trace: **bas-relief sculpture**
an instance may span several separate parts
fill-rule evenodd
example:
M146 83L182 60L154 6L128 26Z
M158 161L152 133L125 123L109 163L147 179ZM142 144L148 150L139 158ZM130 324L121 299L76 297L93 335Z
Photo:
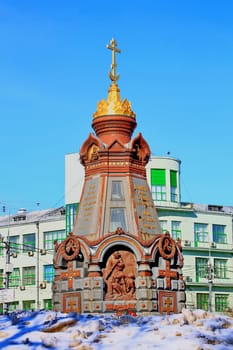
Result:
M105 300L130 300L135 299L135 289L136 267L136 263L134 255L130 252L124 251L116 251L108 258L106 266L103 270L103 277L107 287L107 290L105 296Z

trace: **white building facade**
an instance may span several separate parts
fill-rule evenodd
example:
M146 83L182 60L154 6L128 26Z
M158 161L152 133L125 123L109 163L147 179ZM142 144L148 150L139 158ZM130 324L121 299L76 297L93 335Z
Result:
M0 217L0 231L1 235L0 252L0 312L19 310L52 309L52 284L54 276L53 262L54 242L56 239L59 243L66 237L65 222L65 210L62 206L61 208L44 210L33 212L28 212L24 209L20 209L15 215L5 215ZM8 282L11 293L6 301L4 290Z
M233 207L229 207L217 205L200 205L192 203L182 203L181 198L180 175L180 161L170 157L152 157L147 166L147 177L163 231L169 231L174 240L181 240L183 248L184 262L183 272L186 283L186 307L199 308L220 312L224 312L233 307L233 236L232 223ZM54 241L61 242L72 230L81 194L84 175L83 167L79 164L79 153L65 155L65 208L50 209L41 211L31 212L20 210L17 214L0 216L0 232L4 240L0 245L0 311L20 309L52 309L52 282L54 277L53 260ZM9 282L9 289L12 290L6 306L3 292L6 286ZM10 251L7 249L9 243Z

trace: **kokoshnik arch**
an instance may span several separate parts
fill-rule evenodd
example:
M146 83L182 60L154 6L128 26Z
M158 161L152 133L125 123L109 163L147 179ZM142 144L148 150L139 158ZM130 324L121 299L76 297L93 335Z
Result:
M131 108L131 104L127 99L121 100L120 90L117 84L119 76L116 72L116 54L121 52L113 38L107 46L112 52L112 61L109 76L111 80L107 98L100 101L93 116L92 124L95 134L91 133L81 146L80 153L80 161L85 170L85 179L78 211L73 231L61 244L55 243L54 261L55 275L53 287L53 302L54 310L65 312L75 311L85 313L111 312L132 309L138 312L176 313L181 311L185 304L185 286L182 273L183 259L180 241L174 241L168 232L163 235L147 181L145 168L151 154L149 146L141 133L133 137L133 133L137 125L136 116Z

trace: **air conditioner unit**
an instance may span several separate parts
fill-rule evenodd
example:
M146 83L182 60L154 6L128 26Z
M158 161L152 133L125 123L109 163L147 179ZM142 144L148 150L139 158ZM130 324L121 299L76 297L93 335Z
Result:
M186 276L185 281L188 282L192 282L192 278L190 276Z
M44 249L40 249L40 254L42 255L46 255L46 250Z
M211 245L212 248L216 248L216 243L214 242L212 242Z
M184 246L191 246L191 241L187 240L184 241Z
M32 257L33 255L34 257L34 252L32 251L28 251L28 256Z
M24 285L21 285L20 288L21 291L24 291L26 289Z
M45 289L46 287L46 282L41 282L40 285L40 289Z

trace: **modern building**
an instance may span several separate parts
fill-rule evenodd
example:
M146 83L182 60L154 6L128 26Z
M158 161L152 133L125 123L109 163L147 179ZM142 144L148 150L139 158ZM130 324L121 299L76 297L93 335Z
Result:
M52 309L52 284L54 277L53 261L54 245L54 240L60 242L66 237L65 222L65 208L61 207L56 209L40 210L33 212L28 212L24 209L20 209L16 214L0 216L0 232L1 236L0 251L0 312L10 310L8 311L27 309ZM5 289L8 284L11 293L5 294ZM7 299L10 304L3 304Z

